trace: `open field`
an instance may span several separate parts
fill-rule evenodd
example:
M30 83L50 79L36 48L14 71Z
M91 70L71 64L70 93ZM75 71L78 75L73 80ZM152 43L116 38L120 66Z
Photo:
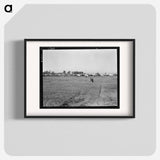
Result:
M77 107L77 108L81 106L117 106L117 77L115 76L95 77L94 76L94 81L93 83L91 82L89 77L76 77L72 76L66 77L60 76L62 77L50 76L45 76L47 77L43 77L43 106L51 107L55 106L58 107Z

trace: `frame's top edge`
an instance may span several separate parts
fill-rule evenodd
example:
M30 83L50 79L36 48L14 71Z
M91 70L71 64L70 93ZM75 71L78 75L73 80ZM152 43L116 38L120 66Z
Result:
M40 50L44 50L55 49L116 49L117 50L121 47L79 47L75 46L77 47L40 47Z
M27 38L23 40L26 42L29 41L135 41L135 39L34 39L36 38L30 39Z

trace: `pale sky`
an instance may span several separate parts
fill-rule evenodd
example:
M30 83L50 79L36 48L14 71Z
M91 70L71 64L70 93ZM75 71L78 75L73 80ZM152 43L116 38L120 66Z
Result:
M97 73L95 72L104 73L117 73L117 50L115 49L79 49L81 50L76 49L73 49L69 50L43 50L43 71L47 71L62 72L65 70L66 71L81 71L87 73Z

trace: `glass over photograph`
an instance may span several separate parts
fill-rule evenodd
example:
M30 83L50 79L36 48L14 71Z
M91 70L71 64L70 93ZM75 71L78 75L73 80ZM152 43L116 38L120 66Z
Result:
M77 108L119 108L119 47L40 47L40 108Z

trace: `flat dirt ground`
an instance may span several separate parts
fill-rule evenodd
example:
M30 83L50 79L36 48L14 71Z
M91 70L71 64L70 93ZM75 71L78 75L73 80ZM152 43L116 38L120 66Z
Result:
M89 77L61 77L50 76L46 77L43 77L43 107L47 106L48 107L54 107L52 106L61 107L65 107L94 106L117 106L117 77L115 76L95 77L94 76L94 81L93 83L91 82Z

